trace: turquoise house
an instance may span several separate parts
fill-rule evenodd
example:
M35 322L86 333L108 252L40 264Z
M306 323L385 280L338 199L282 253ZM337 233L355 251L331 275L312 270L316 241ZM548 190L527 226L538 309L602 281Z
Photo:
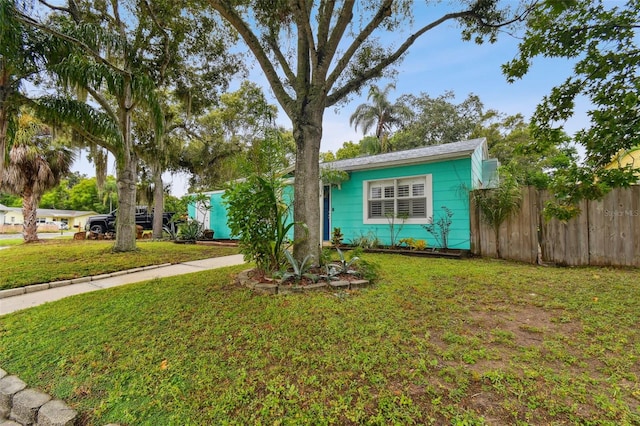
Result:
M441 243L422 226L436 222L449 210L452 214L448 237L448 249L470 249L470 217L469 192L474 189L491 187L497 176L497 160L489 159L486 138L472 140L336 161L319 165L324 169L340 170L347 173L349 178L338 185L321 185L319 205L323 214L321 235L325 241L330 241L333 228L340 228L346 244L363 237L376 239L383 245L391 244L391 226L393 223L396 244L402 237L426 240L429 247L438 247ZM216 239L231 238L226 223L226 212L222 199L223 191L208 192L211 207L200 220L214 230ZM197 206L190 206L190 216L197 218Z
M188 205L188 213L189 217L203 223L205 228L213 230L215 239L232 239L230 230L227 224L227 211L222 197L225 191L223 190L215 190L202 193L208 201L208 206L200 203L192 203ZM288 186L284 188L283 198L288 205L292 205L293 193L293 180L290 178ZM291 209L289 213L289 220L293 222L293 213ZM293 232L291 232L290 238L293 238Z

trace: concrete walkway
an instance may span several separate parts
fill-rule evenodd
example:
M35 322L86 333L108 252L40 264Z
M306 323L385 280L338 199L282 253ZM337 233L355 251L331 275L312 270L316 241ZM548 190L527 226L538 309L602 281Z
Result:
M187 262L150 268L138 268L133 270L93 277L89 277L73 280L70 284L52 288L42 288L48 285L38 285L30 286L32 290L26 289L25 293L0 299L0 315L3 315L49 302L55 301L69 296L132 283L196 272L228 266L244 264L243 255L226 256Z

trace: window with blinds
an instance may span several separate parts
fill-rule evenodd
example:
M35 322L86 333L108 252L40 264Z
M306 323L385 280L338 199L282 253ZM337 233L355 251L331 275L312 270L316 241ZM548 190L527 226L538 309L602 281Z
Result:
M391 216L397 217L406 215L407 219L428 219L427 186L427 176L414 177L367 182L367 215L365 220L386 219Z

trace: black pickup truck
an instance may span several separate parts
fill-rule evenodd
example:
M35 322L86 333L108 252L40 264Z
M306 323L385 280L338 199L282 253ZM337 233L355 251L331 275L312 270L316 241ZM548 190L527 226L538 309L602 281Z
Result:
M114 210L109 213L89 217L85 226L85 230L101 234L109 232L115 232L116 210ZM153 230L153 213L149 213L147 207L136 207L135 218L135 224L143 227L143 230ZM169 212L163 212L163 228L171 234L175 234L175 223L171 220L175 213Z

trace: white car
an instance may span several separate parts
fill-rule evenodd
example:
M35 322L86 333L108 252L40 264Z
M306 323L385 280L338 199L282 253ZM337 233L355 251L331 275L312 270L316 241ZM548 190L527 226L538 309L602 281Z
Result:
M67 230L69 229L68 224L64 222L52 221L48 221L44 223L46 224L44 225L53 225L57 226L59 230Z

